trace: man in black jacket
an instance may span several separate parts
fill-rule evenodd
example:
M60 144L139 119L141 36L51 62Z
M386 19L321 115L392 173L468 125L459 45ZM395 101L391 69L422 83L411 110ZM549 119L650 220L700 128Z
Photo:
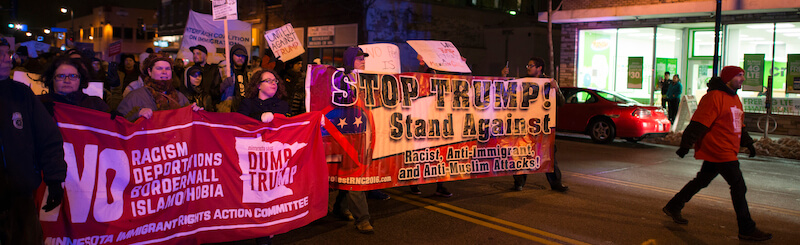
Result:
M0 244L41 244L43 240L42 230L38 218L38 212L34 198L36 190L43 180L47 184L49 192L44 210L49 211L59 206L64 194L62 184L66 177L66 164L64 160L63 141L57 126L45 108L34 95L30 88L9 78L11 68L10 45L4 38L0 37Z

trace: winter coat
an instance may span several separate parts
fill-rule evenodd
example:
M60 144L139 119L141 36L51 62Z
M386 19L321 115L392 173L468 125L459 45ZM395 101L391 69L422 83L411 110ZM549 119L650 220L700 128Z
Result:
M57 184L65 181L67 165L64 160L63 139L55 122L44 106L35 96L29 87L10 79L0 80L0 147L2 156L0 166L0 182L5 182L0 184L0 199L6 200L5 195L31 195L43 181L48 184Z
M79 90L77 91L66 95L62 95L54 93L43 94L38 96L39 100L44 104L50 114L53 115L54 113L53 108L54 102L58 102L82 107L104 112L110 112L110 107L100 98L96 96L91 96L86 94Z
M257 98L245 98L238 109L238 112L260 121L261 119L261 115L265 112L271 112L275 114L280 114L287 115L290 111L289 104L283 100L273 97L268 99L264 100Z

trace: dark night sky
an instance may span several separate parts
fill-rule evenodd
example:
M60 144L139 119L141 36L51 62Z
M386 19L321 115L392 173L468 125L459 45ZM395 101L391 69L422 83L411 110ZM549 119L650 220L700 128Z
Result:
M47 27L55 26L56 23L69 20L70 18L68 14L63 14L59 11L62 6L75 7L75 18L91 14L92 8L106 5L135 8L156 9L160 6L161 0L0 0L0 6L2 6L1 18L3 22L2 27L12 21L12 1L18 4L16 13L17 13L16 19L18 22L28 24L30 29L37 30Z

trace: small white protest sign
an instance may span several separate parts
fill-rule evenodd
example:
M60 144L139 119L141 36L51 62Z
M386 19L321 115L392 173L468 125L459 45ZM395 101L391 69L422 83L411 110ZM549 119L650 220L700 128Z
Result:
M278 28L267 31L264 36L275 57L279 57L280 60L285 62L294 58L304 53L304 49L291 23L285 25Z
M358 45L362 50L370 56L365 57L365 71L377 73L388 73L392 74L401 73L401 67L399 49L396 45L388 43L380 43L376 44L370 44Z
M430 68L441 71L465 73L471 73L471 71L462 57L458 50L451 42L447 41L419 40L411 40L407 42L423 59Z

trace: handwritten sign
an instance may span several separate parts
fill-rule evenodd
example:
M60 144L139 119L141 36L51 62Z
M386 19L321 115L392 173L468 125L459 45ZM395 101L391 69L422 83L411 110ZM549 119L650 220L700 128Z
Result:
M384 73L401 73L401 66L399 53L399 49L396 45L388 43L380 43L376 44L372 44L358 45L362 50L370 56L365 57L365 72Z
M423 59L428 66L429 67L436 70L443 71L465 73L471 73L471 71L462 57L458 50L451 42L447 41L417 40L406 41Z
M238 19L237 4L237 0L213 0L213 7L212 11L213 16L213 20L234 20Z
M284 62L296 57L304 53L304 49L291 23L285 25L278 28L267 31L265 35L266 40L274 55Z

